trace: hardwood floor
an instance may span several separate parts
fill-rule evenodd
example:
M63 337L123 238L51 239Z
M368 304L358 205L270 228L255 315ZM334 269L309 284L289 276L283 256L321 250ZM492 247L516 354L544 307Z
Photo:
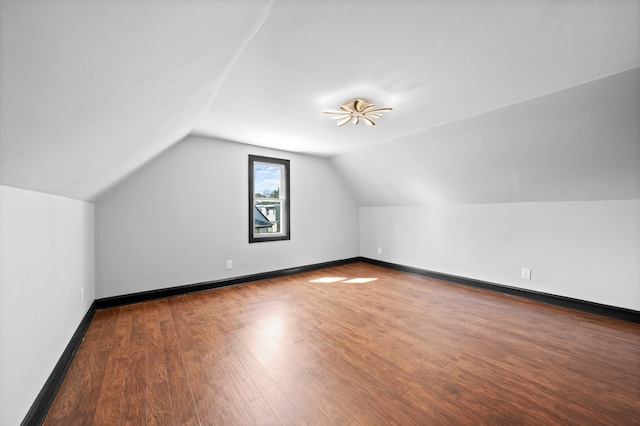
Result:
M604 318L359 263L169 299L98 311L48 416L45 425L250 425L335 425L339 424L462 425L629 425L640 424L640 325ZM344 279L377 278L366 283L347 283ZM324 277L342 277L338 282L311 282Z

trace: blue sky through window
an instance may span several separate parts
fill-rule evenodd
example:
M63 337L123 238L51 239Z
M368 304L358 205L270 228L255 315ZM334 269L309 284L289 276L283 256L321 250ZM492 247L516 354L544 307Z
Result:
M262 194L265 190L272 191L280 189L281 175L281 168L277 166L273 166L255 163L254 168L254 192Z

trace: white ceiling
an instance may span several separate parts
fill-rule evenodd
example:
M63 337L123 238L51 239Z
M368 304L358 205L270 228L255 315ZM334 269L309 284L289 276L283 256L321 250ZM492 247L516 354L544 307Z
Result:
M92 199L188 134L193 134L327 157L405 136L640 67L640 0L530 0L456 1L378 0L326 1L298 0L256 1L55 1L0 0L0 183L85 200ZM366 98L380 107L394 107L373 127L349 125L338 129L322 109L335 108L354 97Z

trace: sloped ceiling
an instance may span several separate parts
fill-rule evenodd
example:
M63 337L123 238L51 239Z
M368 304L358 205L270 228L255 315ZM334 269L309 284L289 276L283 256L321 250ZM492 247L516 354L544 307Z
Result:
M269 5L263 1L90 1L10 1L2 1L1 42L1 145L0 182L6 185L56 194L78 199L89 200L188 134L208 107L233 64L260 25Z
M422 1L317 1L303 0L249 1L33 1L1 0L0 45L0 183L89 201L185 136L191 134L328 157L353 187L354 156L385 146L410 147L419 135L469 120L494 120L496 111L518 105L632 70L640 66L639 0L620 0ZM335 107L355 97L363 97L382 107L394 107L373 127L347 125L339 129L322 110ZM488 202L520 199L506 188L501 196L463 197L462 180L451 178L440 187L454 201ZM634 152L627 138L620 155ZM547 144L543 149L553 158L554 144ZM366 192L358 190L360 202L368 204Z
M330 162L350 187L360 206L390 206L526 202L619 200L640 198L640 68L628 71L548 95L415 133L395 140L368 146L332 157Z

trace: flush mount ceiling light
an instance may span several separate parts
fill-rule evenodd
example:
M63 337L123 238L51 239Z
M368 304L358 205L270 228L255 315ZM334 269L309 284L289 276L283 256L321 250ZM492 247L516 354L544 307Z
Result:
M364 100L358 98L347 103L341 106L339 110L330 109L322 111L323 113L336 115L332 120L340 120L336 123L340 128L350 122L355 125L359 124L361 120L368 125L374 126L376 124L371 118L378 118L382 117L381 112L393 110L390 108L382 108L374 109L375 105Z

